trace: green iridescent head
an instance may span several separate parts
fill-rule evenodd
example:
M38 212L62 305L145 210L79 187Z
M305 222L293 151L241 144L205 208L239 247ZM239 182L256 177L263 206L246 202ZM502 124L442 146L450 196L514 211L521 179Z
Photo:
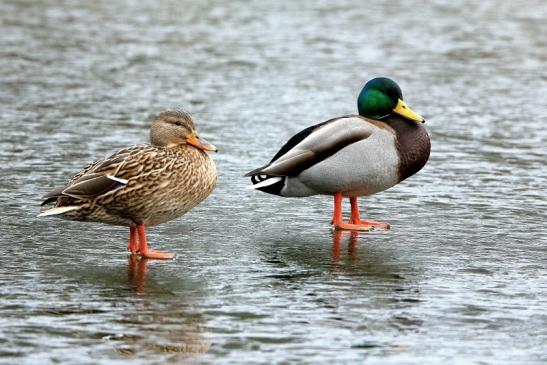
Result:
M401 89L393 80L383 77L378 77L367 82L360 93L357 101L359 113L362 116L373 119L379 119L393 113L399 114L405 118L415 122L424 122L424 118L414 112L404 103Z

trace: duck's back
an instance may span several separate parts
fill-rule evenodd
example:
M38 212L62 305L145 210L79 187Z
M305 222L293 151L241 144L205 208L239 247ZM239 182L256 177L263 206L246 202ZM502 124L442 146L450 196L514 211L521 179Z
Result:
M422 125L397 116L390 116L389 118L379 121L362 118L372 125L374 132L367 138L345 147L332 156L303 171L297 176L288 177L281 194L285 196L306 196L318 194L331 195L337 192L341 192L346 196L368 196L386 190L418 172L428 160L430 152L430 141L426 130Z
M381 128L371 123L372 133L368 137L346 146L335 154L304 171L300 175L288 178L285 194L289 195L312 194L332 195L337 192L341 192L347 196L359 196L370 195L389 188L398 182L397 168L398 164L397 153L395 147L395 137L388 128ZM361 123L369 123L363 118L356 118ZM310 190L308 191L302 188L301 183Z

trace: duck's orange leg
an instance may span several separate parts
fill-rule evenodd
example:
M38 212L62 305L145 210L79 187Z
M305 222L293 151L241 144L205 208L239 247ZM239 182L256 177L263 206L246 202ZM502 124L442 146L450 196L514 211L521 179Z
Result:
M334 196L334 202L333 217L331 223L335 226L338 224L342 223L342 194L340 193L335 193Z
M351 214L350 223L355 225L380 228L386 229L390 229L390 224L386 222L382 222L362 220L360 218L359 208L358 204L357 197L350 197L351 210Z
M342 192L338 192L334 194L334 207L333 224L335 229L340 230L358 230L362 231L371 229L373 227L370 227L343 222L342 217Z
M149 249L146 237L145 224L138 224L136 227L139 239L139 248L137 252L140 255L144 258L155 259L172 259L175 255L172 253L165 252L152 250Z
M357 197L350 197L351 207L351 216L349 224L342 221L342 192L334 193L334 207L333 224L335 229L340 230L369 231L376 227L380 227L385 229L389 229L389 223L380 222L364 221L360 220L358 207L357 202Z
M137 233L137 228L135 227L130 227L130 236L128 246L128 250L133 254L137 253L138 248Z

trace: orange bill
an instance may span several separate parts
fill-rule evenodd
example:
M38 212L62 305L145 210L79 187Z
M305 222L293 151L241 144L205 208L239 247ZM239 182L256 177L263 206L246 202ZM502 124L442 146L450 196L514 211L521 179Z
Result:
M204 139L197 136L197 134L193 133L187 138L187 143L191 145L204 151L212 151L216 152L217 148L213 145L208 142Z

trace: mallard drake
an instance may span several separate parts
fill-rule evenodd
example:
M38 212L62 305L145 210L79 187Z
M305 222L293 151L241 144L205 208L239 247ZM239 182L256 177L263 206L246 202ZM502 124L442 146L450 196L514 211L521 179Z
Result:
M85 167L69 180L67 184L52 191L44 196L42 205L53 203L54 207L39 214L40 217L51 216L69 220L97 222L130 227L128 250L145 258L162 259L169 259L175 256L171 253L149 250L146 236L146 226L154 226L178 218L187 212L208 196L216 186L217 176L215 164L205 151L216 151L215 147L198 136L192 119L189 114L180 109L172 109L160 113L153 118L150 131L150 144L141 144L122 149L110 156L96 161Z
M390 229L389 223L361 220L357 198L361 196L367 196L386 190L418 172L426 163L430 154L430 141L426 129L421 125L425 120L405 104L400 87L392 79L381 77L367 81L357 100L359 115L348 115L332 119L307 128L293 136L279 151L269 163L246 174L251 177L253 188L268 193L286 197L304 197L314 195L334 195L334 212L332 222L336 229L368 231L375 228ZM342 221L342 197L349 197L351 205L351 215L348 223Z

